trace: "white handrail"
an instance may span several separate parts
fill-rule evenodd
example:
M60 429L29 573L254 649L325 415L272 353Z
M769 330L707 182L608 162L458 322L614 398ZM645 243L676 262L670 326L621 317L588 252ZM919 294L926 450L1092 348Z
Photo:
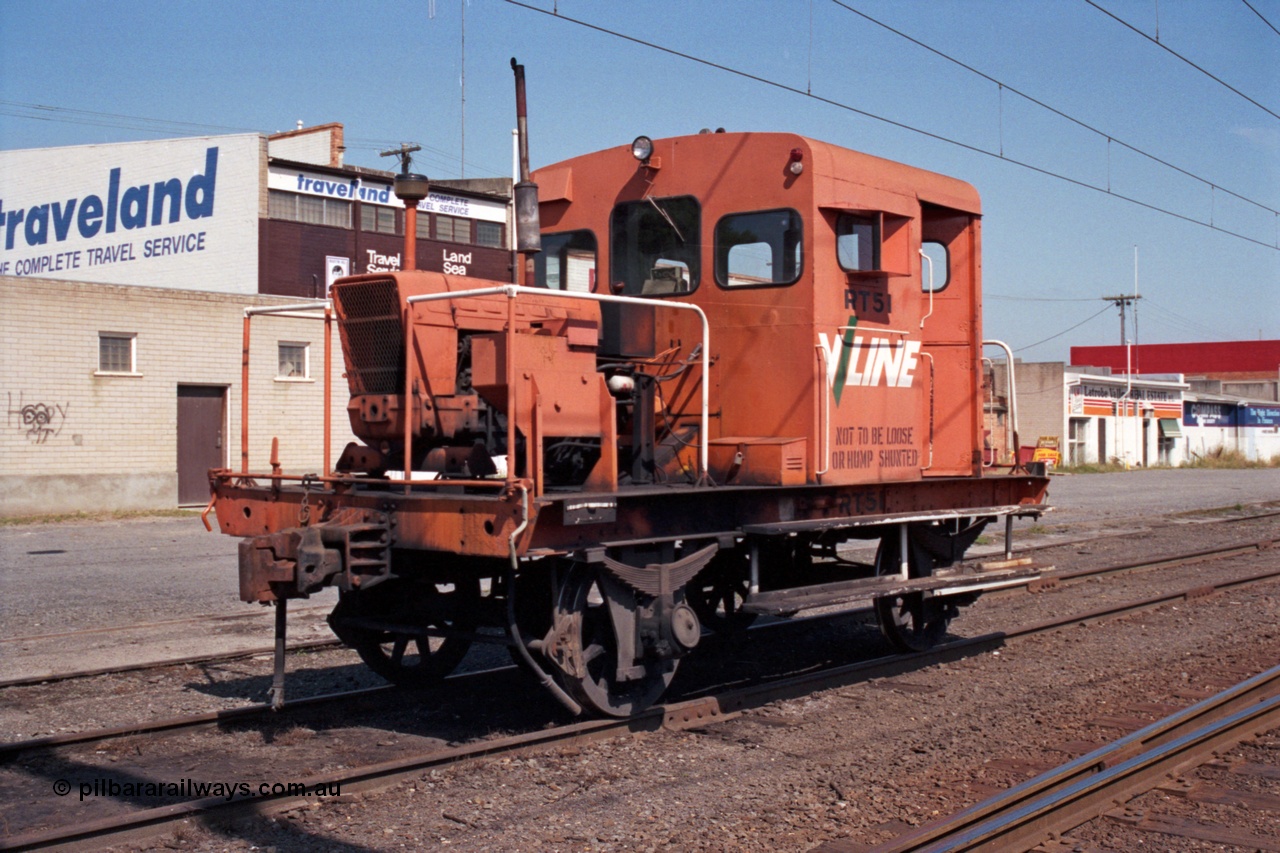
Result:
M1006 445L1017 442L1019 435L1017 416L1017 406L1015 372L1014 358L1011 348L1003 341L991 339L982 341L983 346L997 346L1003 349L1006 355L1007 363L1007 375L1009 391L1009 404L1010 414L1007 433L1011 432L1015 442L1010 442L1007 434ZM1015 467L1018 463L1020 448L1012 446Z
M332 307L330 300L319 300L308 302L274 306L244 307L244 316L252 316L266 314L278 314L299 311L305 311L326 309Z
M494 295L503 295L515 300L520 294L557 297L590 301L696 311L701 323L702 339L700 357L702 370L699 445L699 480L705 478L708 472L709 388L709 323L705 314L699 306L687 303L575 291L564 291L511 284L468 290L410 296L405 299L407 304Z
M821 375L819 384L820 392L819 403L823 416L822 433L819 437L818 446L819 463L822 467L815 471L815 477L820 483L820 478L829 471L830 463L830 403L827 397L832 393L832 389L828 386L829 358L826 348L819 343L816 347L819 353L821 368Z

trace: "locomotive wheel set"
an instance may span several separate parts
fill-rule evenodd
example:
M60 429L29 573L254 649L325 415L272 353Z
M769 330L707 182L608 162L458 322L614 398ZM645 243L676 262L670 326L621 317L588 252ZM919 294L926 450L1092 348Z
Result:
M704 632L737 632L761 614L784 616L831 605L874 612L894 646L918 651L939 642L956 612L986 590L1028 582L1036 568L1011 560L981 567L960 561L986 525L1044 513L1047 482L1042 470L993 466L985 445L980 302L980 208L976 192L965 183L793 134L720 132L635 143L568 160L529 174L522 137L522 180L516 187L520 285L420 271L352 276L333 285L332 302L309 306L338 326L350 395L347 411L356 442L321 473L290 473L249 469L248 378L242 390L241 468L211 471L212 507L222 533L240 537L240 597L277 606L277 702L282 698L286 602L334 585L341 593L329 624L380 675L400 685L425 686L448 675L475 641L501 642L573 711L627 716L656 703ZM849 540L878 540L874 562L851 562L839 550ZM524 128L522 77L517 67L517 94Z

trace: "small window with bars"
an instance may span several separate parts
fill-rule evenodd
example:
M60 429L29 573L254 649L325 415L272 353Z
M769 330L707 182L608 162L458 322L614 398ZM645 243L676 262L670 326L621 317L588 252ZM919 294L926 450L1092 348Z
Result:
M103 374L119 374L136 375L136 335L129 333L99 332L99 362L97 372Z
M361 207L361 230L368 232L394 234L399 233L397 212L394 208L364 204Z
M311 196L277 190L270 190L268 196L268 214L270 219L283 220L351 229L351 202L317 196Z
M443 241L458 243L471 243L471 220L441 215L435 215L435 239Z
M304 380L309 379L309 344L301 342L291 342L281 341L278 346L279 358L279 369L276 379L281 380Z
M499 223L476 221L475 243L480 246L503 248L503 225Z

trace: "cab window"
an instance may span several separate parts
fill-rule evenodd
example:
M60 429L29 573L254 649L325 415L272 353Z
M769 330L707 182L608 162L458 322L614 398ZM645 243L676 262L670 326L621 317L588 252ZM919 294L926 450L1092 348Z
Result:
M841 213L837 219L837 253L840 266L847 271L875 271L881 269L880 247L881 241L879 217L864 216L847 213Z
M935 241L924 241L921 246L921 283L923 293L943 291L949 283L950 273L949 252L945 244Z
M802 227L800 214L790 208L728 215L720 220L715 230L715 271L717 284L727 288L750 287L793 284L799 277L802 266Z
M542 251L537 254L534 261L537 286L550 289L583 292L595 291L597 255L597 242L594 233L588 230L578 230L563 233L542 235Z
M691 196L664 198L650 198L616 205L611 216L611 258L610 279L612 292L638 296L676 295L692 292L698 285L700 273L700 204Z

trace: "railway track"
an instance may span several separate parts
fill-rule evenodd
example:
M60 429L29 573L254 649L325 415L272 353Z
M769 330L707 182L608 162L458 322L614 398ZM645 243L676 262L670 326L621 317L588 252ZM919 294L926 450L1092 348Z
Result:
M941 853L945 851L1026 851L1116 809L1120 805L1211 759L1215 754L1253 736L1280 728L1280 667L1275 667L1168 717L965 810L872 848L872 853ZM839 845L824 845L817 850L837 851Z
M946 644L926 652L885 657L698 696L656 708L626 720L592 720L505 737L493 738L300 780L308 791L338 789L345 793L384 787L432 768L501 753L517 753L554 744L565 745L660 729L695 729L763 705L861 681L898 675L935 663L950 661L996 648L1022 637L1077 626L1204 596L1211 592L1280 578L1279 568L1197 587ZM285 793L231 799L212 797L135 811L85 824L0 838L0 850L103 845L137 831L155 832L187 819L222 819L233 816L286 810L307 801L307 796ZM225 721L223 713L97 733L112 737ZM4 751L10 758L34 749L47 749L61 744L93 742L94 732L8 745ZM1206 559L1270 547L1270 540L1154 561ZM351 693L319 697L294 705L315 704L351 698ZM265 713L266 705L234 711L238 720ZM1115 566L1075 573L1072 578L1122 571ZM1125 570L1141 568L1148 564L1130 564ZM361 695L392 689L375 688Z
M175 666L199 666L273 655L275 647L264 645L245 649L212 654L194 655L53 673L47 673L0 680L0 689L53 683L112 674L138 672ZM149 623L15 637L0 637L0 648L16 643L56 639L61 640L123 631L191 624L193 620L210 622L241 621L254 616L238 614L214 614L190 619L161 620ZM1024 555L1055 548L1068 547L1129 535L1109 533L1076 539L1035 544L1014 548L1014 555ZM1216 518L1195 522L1209 525L1230 524L1267 519L1280 516L1280 509L1247 515ZM1166 562L1147 561L1111 568L1112 572L1128 571L1148 567L1157 568L1175 565L1198 556L1193 554L1172 557ZM337 639L322 639L289 643L289 652L310 651L342 647ZM1047 579L1051 582L1055 578L1061 581L1105 573L1097 570L1084 570L1076 572L1052 572ZM991 597L1015 594L1026 588L1019 587L986 594ZM294 609L293 614L328 612L327 607ZM1218 552L1211 549L1202 553L1211 554ZM1206 510L1196 514L1215 511Z
M61 734L0 744L0 760L40 749L101 742L117 738L244 722L277 714L267 702L247 706L150 721L143 723ZM1108 575L1168 568L1211 559L1220 559L1271 548L1280 540L1264 540L1151 559L1079 570L1053 571L1029 586L1037 591ZM355 690L324 694L287 701L281 710L286 713L390 693L397 689L394 685L384 684ZM468 691L473 681L497 677L515 670L513 665L455 674L445 680L452 690ZM792 628L798 624L841 617L844 613L832 613L752 626L749 630L755 632ZM1152 607L1190 597L1208 595L1218 587L1203 585L1191 590L1171 593L1152 600ZM1005 635L1011 637L1052 629L1059 620L1012 630ZM1106 609L1075 617L1080 622L1113 615ZM991 597L1025 593L1027 586L987 593ZM878 660L927 660L932 651L919 656L897 656ZM337 640L307 645L302 648L339 646ZM960 646L967 641L957 641L933 651ZM1252 576L1242 582L1256 582ZM270 648L260 654L271 654ZM1268 574L1257 578L1264 581Z

